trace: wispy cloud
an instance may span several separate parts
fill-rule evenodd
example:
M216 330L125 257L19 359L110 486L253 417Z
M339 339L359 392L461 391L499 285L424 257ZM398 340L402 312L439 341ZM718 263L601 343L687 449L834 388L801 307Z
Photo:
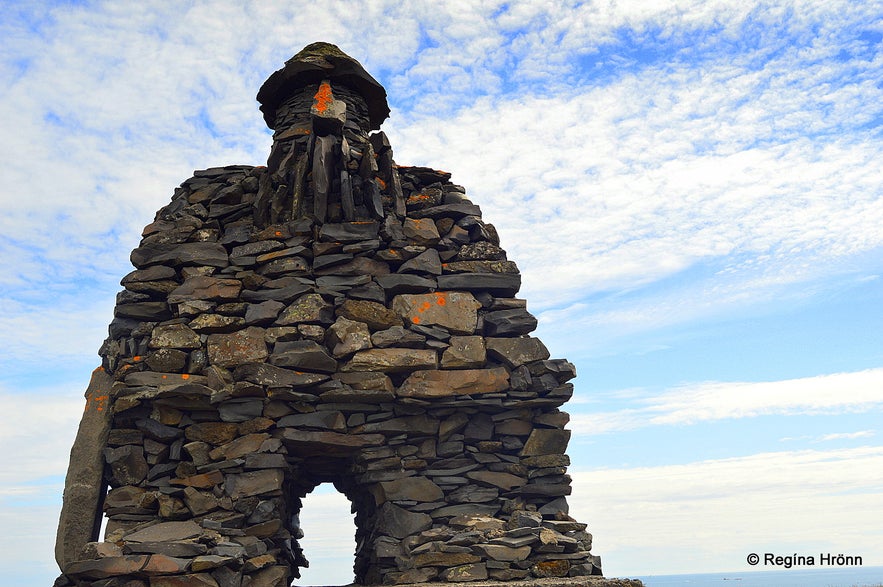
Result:
M28 494L38 489L43 478L63 476L67 468L68 459L84 404L83 396L88 380L88 374L81 389L47 389L38 385L30 388L27 393L14 393L6 389L0 389L0 412L8 415L8 422L0 428L0 442L3 446L2 463L0 470L0 496Z
M792 295L806 282L862 268L849 260L883 245L883 201L879 197L881 144L873 126L881 120L880 64L872 37L860 36L875 21L873 6L846 2L807 4L799 11L764 2L586 3L472 3L448 9L424 2L378 3L256 6L195 2L184 8L146 2L133 11L115 5L48 7L9 19L3 74L9 82L0 93L0 155L8 162L0 227L2 257L20 259L15 270L0 277L9 286L33 288L47 281L74 283L76 276L104 271L122 275L140 230L193 168L237 162L261 163L270 143L253 102L256 88L292 52L315 37L338 42L386 82L395 114L387 124L399 162L450 169L501 230L506 247L524 271L525 293L536 311L569 309L588 298L656 286L698 269L686 301L682 291L654 304L583 312L582 320L644 325L656 319L685 320L750 300ZM608 75L585 74L590 55ZM624 54L637 47L641 58Z
M569 499L572 514L586 522L596 537L595 548L604 554L606 575L678 573L689 567L697 571L750 570L744 559L749 553L810 554L818 557L819 552L854 553L870 561L883 560L878 524L867 512L879 511L883 504L883 447L861 447L847 450L775 452L757 454L739 458L704 461L679 465L572 472L575 490Z
M870 369L864 371L768 382L712 382L689 384L642 398L633 398L631 403L639 406L616 411L573 415L570 425L575 434L593 435L631 430L651 426L674 426L729 419L748 418L767 415L826 414L841 414L883 409L883 369Z
M870 438L876 435L874 430L864 430L860 431L845 433L833 433L824 435L818 439L818 442L825 442L839 440L848 440L864 438Z

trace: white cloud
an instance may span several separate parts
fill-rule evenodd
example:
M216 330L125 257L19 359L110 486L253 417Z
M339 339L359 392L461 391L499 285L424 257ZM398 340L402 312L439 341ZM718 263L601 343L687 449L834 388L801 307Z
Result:
M569 304L593 292L638 287L672 276L702 262L714 262L724 270L718 284L736 293L723 279L738 271L737 286L751 280L760 294L771 286L802 282L831 272L836 260L883 246L883 204L877 195L882 176L873 164L881 145L861 134L850 134L847 127L857 112L851 105L855 93L848 88L829 98L844 111L831 117L801 98L813 85L801 83L767 92L762 87L797 63L774 63L772 71L748 74L725 64L711 66L701 78L683 79L676 72L651 70L604 86L549 98L479 99L450 121L424 116L393 127L398 159L455 170L454 179L464 184L500 229L512 257L520 263L534 307ZM822 125L825 133L838 133L838 138L809 142L803 135L811 125ZM753 77L745 91L738 91L739 76ZM870 86L863 90L865 100L880 91Z
M0 346L6 349L0 361L6 376L25 374L33 381L32 387L39 387L40 380L55 379L54 369L68 369L73 363L84 367L84 375L100 364L99 349L107 334L107 326L113 317L113 293L92 289L93 301L87 303L77 300L70 291L52 291L33 294L40 302L26 305L12 300L2 300L7 311L0 318ZM34 376L34 365L40 365L38 378Z
M37 386L30 387L27 392L13 392L8 389L0 389L0 412L8 416L0 428L0 443L3 447L2 462L0 469L0 496L28 494L39 491L40 484L44 478L63 476L67 468L70 451L85 402L83 398L88 381L87 373L81 389L76 389L73 384L48 389Z
M0 573L9 584L35 586L49 584L59 573L54 560L54 543L70 451L85 403L84 394L88 381L88 372L82 382L70 382L53 387L42 387L35 374L33 383L26 385L26 389L14 391L5 386L0 389L0 412L6 415L0 427L0 445L3 449L0 459L0 525L4 530L0 537Z
M0 536L0 551L3 555L0 559L0 572L6 585L34 587L51 584L61 574L54 560L55 533L60 509L60 497L57 506L29 503L16 507L8 507L0 495L0 526L5 529ZM60 496L61 486L57 490Z
M883 447L867 446L848 450L775 452L736 458L663 466L626 469L605 469L572 472L574 490L569 500L572 515L588 525L595 538L592 552L601 555L606 576L626 576L691 572L775 570L749 567L744 561L749 553L804 554L817 556L822 552L862 555L867 564L883 559L877 520L866 514L883 508Z
M818 442L823 442L846 439L849 440L863 438L869 438L875 436L875 431L871 430L860 431L845 433L833 433L824 435L818 439Z
M168 19L163 4L142 3L136 13L108 3L92 10L73 7L54 9L41 37L13 35L11 49L29 62L3 94L0 153L10 164L0 232L15 241L2 245L4 256L23 258L16 276L29 281L58 268L124 267L138 231L193 168L236 162L260 163L269 143L252 99L261 80L295 50L316 37L330 38L384 73L392 102L408 103L412 94L426 103L412 112L396 111L389 125L400 164L426 164L451 170L499 226L512 258L520 263L533 309L563 308L591 293L643 287L709 261L722 267L721 277L708 282L690 308L778 291L781 287L832 273L835 259L880 247L883 207L877 197L879 144L855 128L875 118L880 90L873 86L879 64L855 60L848 69L835 67L828 54L843 40L832 23L818 36L814 52L786 50L771 58L763 47L734 54L720 39L749 17L783 23L765 3L626 3L551 7L542 3L465 3L457 7L372 1L360 4L233 6L199 1ZM690 28L708 28L708 46L694 52L701 62L652 63L597 85L563 72L577 68L576 56L610 42L621 27L640 32L664 25L663 38ZM816 3L783 20L793 28L831 17L843 25L863 20L858 7ZM518 82L520 72L539 56L573 86ZM367 34L338 39L341 30L365 30Z
M642 399L630 400L638 407L609 412L598 412L572 415L570 426L575 434L592 435L632 430L649 426L683 426L700 422L753 417L768 415L827 414L857 413L883 409L883 369L869 369L863 371L768 382L712 382L688 384Z

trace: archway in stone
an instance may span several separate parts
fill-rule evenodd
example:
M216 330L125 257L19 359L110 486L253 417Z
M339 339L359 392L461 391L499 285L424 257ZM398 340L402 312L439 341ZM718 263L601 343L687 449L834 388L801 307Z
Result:
M294 584L300 586L331 585L346 585L354 582L354 553L356 548L355 537L356 529L351 502L330 483L323 483L301 500L302 506L298 516L298 521L303 534L299 542L306 558L310 563L309 567L300 569L301 578L295 580Z

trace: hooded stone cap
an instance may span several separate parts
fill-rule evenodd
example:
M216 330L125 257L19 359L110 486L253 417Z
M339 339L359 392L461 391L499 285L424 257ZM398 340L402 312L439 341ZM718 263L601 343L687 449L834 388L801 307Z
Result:
M262 85L257 96L266 123L271 129L275 129L276 109L299 88L326 80L339 81L361 94L367 104L371 129L376 130L389 115L390 111L386 99L386 91L371 75L367 73L360 63L346 54L333 44L322 42L309 44L287 61L283 68L273 73Z

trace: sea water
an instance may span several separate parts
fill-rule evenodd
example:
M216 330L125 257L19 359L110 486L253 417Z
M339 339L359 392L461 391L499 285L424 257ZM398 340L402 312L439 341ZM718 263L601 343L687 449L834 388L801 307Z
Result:
M883 567L850 567L833 569L786 569L774 571L742 572L645 576L635 577L642 580L646 587L674 587L678 586L695 587L872 587L883 586Z

